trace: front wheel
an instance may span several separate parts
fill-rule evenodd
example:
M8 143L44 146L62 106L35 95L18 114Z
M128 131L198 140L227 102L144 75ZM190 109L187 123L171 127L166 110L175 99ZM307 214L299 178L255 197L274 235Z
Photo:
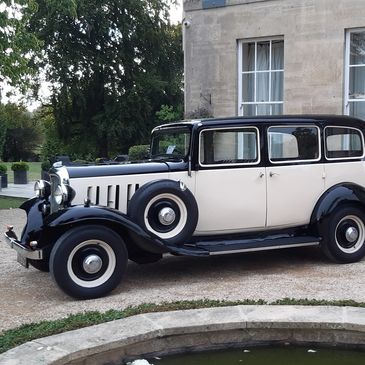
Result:
M124 243L118 234L106 227L100 226L81 226L70 230L61 236L57 241L51 252L50 261L50 269L52 276L60 288L66 293L74 298L83 299L88 299L100 297L105 295L114 289L120 282L126 270L128 258L127 250Z
M345 263L357 262L363 258L365 254L365 215L363 211L354 207L347 207L341 209L332 215L327 223L322 227L321 231L323 239L321 245L323 251L326 255L328 257L336 262Z

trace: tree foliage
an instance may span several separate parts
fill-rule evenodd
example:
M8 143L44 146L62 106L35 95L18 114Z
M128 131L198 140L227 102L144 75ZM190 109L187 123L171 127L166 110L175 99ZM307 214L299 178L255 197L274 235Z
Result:
M0 157L5 161L14 161L34 159L35 153L41 141L41 135L38 123L25 108L12 104L2 105L0 103Z
M29 80L26 75L32 74L34 70L29 63L30 56L39 48L39 43L35 35L31 31L27 30L27 26L29 18L36 10L37 4L32 0L2 0L0 3L0 83L6 81L11 85L25 87ZM1 83L0 85L0 97L1 95Z
M47 79L53 83L52 99L57 133L65 145L72 146L72 150L80 157L87 155L106 156L110 153L125 153L130 145L145 142L148 137L150 129L154 126L157 112L163 104L175 107L182 103L182 74L183 62L180 26L171 26L168 21L168 0L36 0L38 10L30 19L29 28L44 44L42 57L34 57L35 64L46 72Z

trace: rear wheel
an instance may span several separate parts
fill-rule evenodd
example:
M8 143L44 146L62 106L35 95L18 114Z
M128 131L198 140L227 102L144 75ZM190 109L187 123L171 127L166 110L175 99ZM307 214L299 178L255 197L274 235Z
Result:
M76 298L85 299L97 298L105 295L115 288L120 282L126 270L128 258L128 254L124 243L120 237L111 229L101 226L81 226L70 230L59 238L52 250L50 258L50 270L53 277L60 288L69 295Z
M323 237L321 247L325 254L331 259L338 262L347 263L359 261L365 256L365 214L360 209L353 207L347 207L339 210L331 216L329 222L327 222L321 231Z

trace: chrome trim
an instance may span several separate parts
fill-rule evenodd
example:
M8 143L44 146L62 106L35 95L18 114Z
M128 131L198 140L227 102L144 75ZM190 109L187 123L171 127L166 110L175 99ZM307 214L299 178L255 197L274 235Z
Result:
M286 245L282 245L263 247L254 248L235 250L210 252L209 254L210 256L217 255L227 254L240 253L249 252L262 251L280 249L311 246L317 246L321 243L317 242L313 242L309 243L296 244Z
M173 209L169 207L164 207L158 214L158 218L160 223L163 225L167 226L173 224L176 218L176 215Z
M42 260L43 258L43 250L33 250L35 251L26 248L22 245L14 238L8 236L7 232L4 233L5 237L5 242L20 255L28 259L37 260Z

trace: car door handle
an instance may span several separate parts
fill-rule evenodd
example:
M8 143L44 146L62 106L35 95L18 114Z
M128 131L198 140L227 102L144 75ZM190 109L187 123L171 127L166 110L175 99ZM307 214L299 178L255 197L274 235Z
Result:
M278 173L270 172L269 176L270 174L270 177L274 177L272 176L276 175L278 176L279 174Z
M259 174L259 178L263 178L265 174L262 172Z

